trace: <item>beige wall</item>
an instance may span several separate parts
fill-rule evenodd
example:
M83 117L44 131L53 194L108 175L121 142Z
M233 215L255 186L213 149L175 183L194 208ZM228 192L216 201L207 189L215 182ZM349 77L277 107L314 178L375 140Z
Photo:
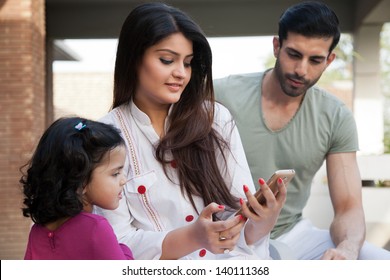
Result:
M112 103L113 77L113 73L74 73L59 72L54 73L53 90L54 117L55 119L62 116L75 115L95 120L97 120L108 112Z

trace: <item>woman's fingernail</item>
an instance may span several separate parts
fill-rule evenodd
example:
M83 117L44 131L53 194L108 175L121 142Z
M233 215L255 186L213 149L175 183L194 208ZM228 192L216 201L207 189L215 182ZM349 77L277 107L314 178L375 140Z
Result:
M223 205L218 205L219 210L220 209L224 209L226 207Z
M240 214L239 217L240 220L242 221L246 221L247 219L247 218Z
M243 205L244 203L244 202L243 198L240 198L240 204Z
M249 190L248 186L247 185L243 185L243 188L244 192L248 192Z
M266 184L265 183L264 179L262 178L259 179L259 184L262 185Z
M282 184L283 180L280 178L278 178L278 183L281 184Z

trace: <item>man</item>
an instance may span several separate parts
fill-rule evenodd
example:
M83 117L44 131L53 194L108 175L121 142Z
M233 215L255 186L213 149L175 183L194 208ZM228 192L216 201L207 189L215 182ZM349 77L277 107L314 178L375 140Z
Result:
M287 244L297 259L390 259L390 253L365 242L365 222L362 204L361 181L356 158L358 147L356 125L352 114L348 108L334 96L315 86L322 74L335 58L333 51L340 38L339 22L335 13L322 2L302 2L287 9L280 18L278 36L273 39L274 55L276 59L275 67L263 73L230 76L215 81L214 86L217 100L229 108L235 118L244 146L254 181L260 178L266 179L277 169L295 169L297 175L288 185L287 200L272 234L272 238ZM321 230L313 226L308 219L302 219L302 211L309 197L312 179L322 164L326 160L329 190L334 210L334 218L329 230Z

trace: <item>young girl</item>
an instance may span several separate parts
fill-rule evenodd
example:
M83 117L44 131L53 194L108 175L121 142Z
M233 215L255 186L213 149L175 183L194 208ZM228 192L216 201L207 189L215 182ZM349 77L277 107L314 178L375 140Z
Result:
M124 142L116 129L112 126L97 122L74 117L75 118L63 118L56 121L48 128L41 138L33 156L27 165L27 173L23 175L20 181L23 185L24 201L23 215L31 218L34 224L30 232L25 259L63 259L77 260L84 259L88 260L99 259L133 259L132 253L126 245L118 243L111 226L105 218L91 213L93 205L112 210L118 207L126 179L122 171L126 156Z
M139 6L132 11L124 22L119 39L114 76L114 95L113 110L102 118L103 122L112 124L120 129L126 142L128 156L124 167L128 181L124 189L125 196L117 210L109 211L97 207L96 212L103 214L113 226L119 240L134 248L135 259L191 259L246 258L269 259L269 233L275 223L285 199L286 188L281 182L279 194L275 197L263 180L259 180L267 201L267 205L260 205L252 194L254 187L238 132L227 109L214 102L211 69L211 50L206 38L199 27L185 14L179 10L161 3L147 3ZM248 199L255 213L250 212L243 199ZM240 207L241 202L244 216L234 214Z

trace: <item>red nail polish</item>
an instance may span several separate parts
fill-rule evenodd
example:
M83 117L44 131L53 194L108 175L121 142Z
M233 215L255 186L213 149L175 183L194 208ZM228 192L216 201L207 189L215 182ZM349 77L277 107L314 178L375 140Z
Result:
M278 178L278 183L281 184L282 184L283 180L280 178Z
M243 198L240 198L240 204L243 205L244 203L244 202Z
M240 214L239 217L240 220L245 221L247 220L247 218Z
M248 186L247 185L243 185L243 188L244 192L248 192L249 190Z
M259 179L259 184L262 185L266 184L265 183L264 179L262 178Z
M218 205L219 210L220 209L224 209L226 207L223 205Z

